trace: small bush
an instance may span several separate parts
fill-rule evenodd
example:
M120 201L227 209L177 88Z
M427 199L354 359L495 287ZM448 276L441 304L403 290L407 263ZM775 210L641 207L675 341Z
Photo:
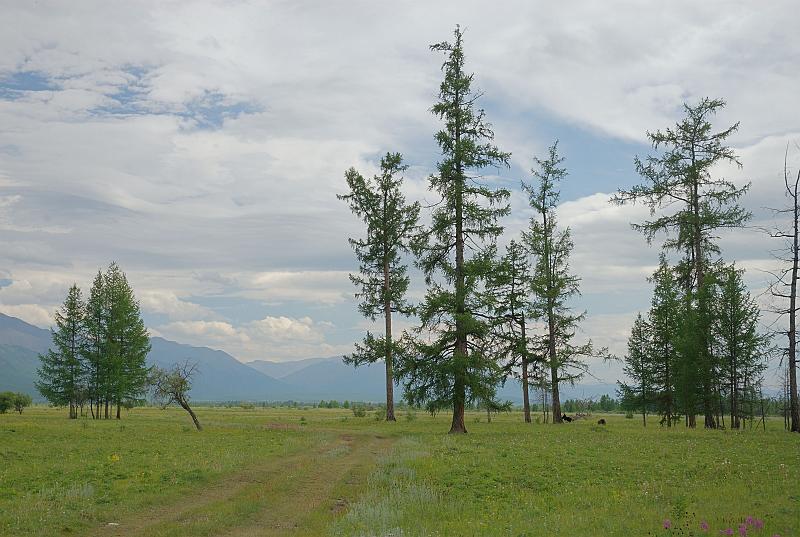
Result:
M360 418L366 416L366 411L364 407L358 406L359 407L353 406L352 409L353 415Z
M634 417L633 412L629 410L627 412L626 410L625 418L628 419L633 419Z

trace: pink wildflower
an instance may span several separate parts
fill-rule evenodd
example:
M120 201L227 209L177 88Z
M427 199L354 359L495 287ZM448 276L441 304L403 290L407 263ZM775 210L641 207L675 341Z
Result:
M670 529L671 527L671 522L669 519L665 519L663 523L664 530L665 529Z

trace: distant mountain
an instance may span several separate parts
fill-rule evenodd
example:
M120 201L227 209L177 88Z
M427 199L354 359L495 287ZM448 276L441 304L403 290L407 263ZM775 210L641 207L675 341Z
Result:
M244 364L223 351L177 343L159 337L151 338L152 349L147 362L164 368L186 360L199 364L190 396L197 401L231 401L235 400L266 401L289 400L312 402L331 399L381 402L385 400L385 369L382 363L357 367L344 364L341 357L313 358L291 362L275 362L260 360ZM0 391L10 390L27 392L38 398L34 385L39 364L38 354L46 351L51 344L50 332L13 317L0 314ZM562 386L562 400L573 398L598 398L603 394L615 395L615 384L580 384L573 387ZM499 392L499 398L517 403L522 401L520 384L515 380L510 380ZM401 398L401 389L395 388L396 400ZM537 401L537 394L531 393L531 401Z
M36 353L43 353L47 351L51 342L51 335L49 330L40 328L25 322L17 318L5 315L0 312L0 344L17 346L32 350Z
M148 356L148 363L162 367L168 367L187 360L197 364L197 373L193 382L191 397L196 400L209 401L244 400L276 400L291 399L295 390L279 380L251 368L222 351L176 343L159 337L151 338L152 349Z
M600 396L607 395L616 398L616 394L617 384L597 383L593 384L577 384L573 386L566 384L559 386L561 402L571 399L590 399L599 400ZM513 379L509 379L504 386L498 390L498 398L504 401L508 400L518 404L522 403L522 389L520 381ZM541 393L533 389L530 393L530 399L531 403L540 403Z
M247 366L222 351L176 343L162 338L151 338L152 349L148 357L148 364L166 367L187 360L198 363L198 370L194 380L191 395L193 399L209 401L240 400L280 400L296 398L297 389ZM0 391L10 390L26 392L40 400L39 395L34 386L39 365L38 354L45 352L51 345L50 331L36 327L16 318L0 314Z
M296 388L307 400L316 401L322 399L369 401L385 401L385 369L383 363L378 363L356 367L344 364L341 357L332 357L323 359L317 359L312 363L281 378L283 382Z
M326 360L341 359L339 356L334 358L311 358L285 362L276 362L264 360L257 360L245 363L246 365L260 372L279 379L309 366Z
M0 391L10 391L28 393L38 399L39 395L33 383L37 378L37 369L39 365L38 355L36 351L15 345L0 344Z

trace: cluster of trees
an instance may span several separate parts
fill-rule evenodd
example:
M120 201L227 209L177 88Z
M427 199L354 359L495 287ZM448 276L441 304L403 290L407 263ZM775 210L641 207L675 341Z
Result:
M624 369L631 383L620 383L620 393L624 408L641 411L644 426L649 412L661 415L661 423L671 426L682 418L687 426L695 427L695 414L704 415L706 427L726 427L725 414L729 415L728 427L741 428L743 420L764 413L762 383L770 348L770 338L759 331L760 310L743 282L743 272L732 265L719 265L707 279L702 295L693 303L675 276L674 271L663 258L652 279L655 285L652 306L647 316L638 315L632 329Z
M366 224L366 237L350 240L360 263L360 274L350 276L359 289L360 311L374 321L381 314L386 324L382 336L369 333L346 360L352 363L386 362L387 420L393 420L393 378L402 378L405 400L433 411L452 407L451 432L465 432L464 408L475 405L489 410L503 408L496 398L497 388L511 376L521 379L525 420L530 423L530 392L537 389L556 422L561 422L560 384L575 382L587 373L586 357L612 358L606 349L596 349L590 341L576 342L576 333L585 313L573 309L581 280L569 268L573 245L569 228L558 227L556 216L560 185L567 175L556 141L544 158L535 158L532 184L521 183L531 210L529 227L500 253L497 244L505 230L499 221L510 213L508 192L483 175L487 169L509 167L510 154L495 147L493 130L477 103L481 95L472 89L473 76L464 70L463 32L457 26L454 41L430 46L445 55L439 98L431 110L444 126L434 135L443 155L429 181L429 190L437 196L426 225L420 224L420 204L407 203L401 191L403 162L399 153L388 153L381 162L381 173L369 181L352 168L345 173L350 193L340 196ZM694 106L685 105L685 118L669 129L647 134L656 153L634 163L644 183L618 192L610 202L621 205L641 202L649 207L653 219L633 225L649 242L664 236L662 261L652 280L655 286L651 310L634 323L624 367L632 382L620 384L619 392L624 408L641 410L645 424L648 412L657 412L668 427L683 418L687 426L695 427L698 414L707 428L724 426L726 412L733 428L752 415L757 401L763 401L761 387L771 340L759 331L760 310L744 285L742 270L723 260L717 238L719 230L742 227L751 215L738 203L749 189L714 175L720 164L742 165L726 141L738 128L738 124L716 132L709 121L726 103L706 98ZM782 313L790 315L787 379L793 417L797 414L795 341L796 283L799 270L798 176L793 186L787 175L786 190L793 201L794 231L775 234L790 239L788 260L792 263L775 288L775 295L791 299ZM403 255L410 252L428 288L422 302L413 306L404 299L410 282ZM398 338L392 335L392 313L416 317L418 325Z
M620 383L620 394L626 407L640 410L645 426L648 410L661 415L661 423L671 426L682 418L686 426L695 427L698 414L707 428L724 427L727 409L730 427L739 429L743 420L754 415L757 402L763 401L761 386L770 348L770 337L759 332L760 310L743 281L743 271L723 260L717 241L718 230L742 227L751 215L738 204L750 185L738 186L715 175L715 167L722 162L742 166L725 140L738 129L738 123L716 132L709 121L726 104L720 100L703 99L695 106L685 105L686 117L672 128L647 134L654 148L662 150L659 155L636 161L636 169L646 182L627 190L620 190L612 200L616 204L643 203L649 207L653 219L633 226L651 243L659 234L665 237L659 267L653 275L654 291L650 310L646 316L639 315L634 323L628 345L625 370L632 383ZM671 265L668 259L670 253L676 260Z
M3 414L12 409L16 411L21 415L24 409L32 404L32 400L31 396L25 393L5 391L7 392L0 392L0 414Z
M402 155L388 152L381 162L381 173L369 181L352 168L345 173L350 193L340 196L366 224L366 238L350 240L360 264L360 274L350 276L359 289L360 311L373 321L382 314L385 326L383 336L369 333L346 360L356 365L384 360L386 366L387 420L394 420L393 386L395 375L403 380L404 395L409 404L424 406L432 412L447 408L453 411L451 433L465 433L464 408L475 404L491 410L505 408L496 398L498 386L513 374L522 380L526 422L530 422L529 384L548 390L555 422L561 420L559 384L577 380L587 371L582 356L608 354L604 349L595 352L591 343L574 344L576 330L584 314L570 310L569 299L579 293L579 278L570 273L569 256L573 246L569 231L558 227L555 215L560 183L567 175L554 143L546 159L536 159L532 185L523 184L532 212L529 228L500 254L496 245L504 230L499 220L510 213L508 190L494 187L483 175L486 169L509 167L510 154L493 145L494 134L483 110L476 105L481 95L472 89L473 76L464 70L463 32L457 26L453 42L437 43L430 48L445 55L438 102L431 109L444 125L434 136L443 154L436 173L429 177L429 190L440 199L431 210L429 226L419 224L420 205L407 203L401 191L403 166ZM411 306L405 298L410 279L401 255L412 252L427 284L427 292L421 303ZM392 337L392 313L418 317L419 325L399 338Z
M62 306L55 316L55 326L52 330L53 347L45 354L40 356L39 380L36 385L40 393L53 405L69 407L69 418L77 418L87 404L91 415L95 419L110 418L114 413L119 420L121 406L129 407L142 402L147 389L150 370L146 364L146 357L150 349L149 335L141 318L140 308L124 273L116 263L111 263L105 272L99 270L86 301L77 285L71 287Z

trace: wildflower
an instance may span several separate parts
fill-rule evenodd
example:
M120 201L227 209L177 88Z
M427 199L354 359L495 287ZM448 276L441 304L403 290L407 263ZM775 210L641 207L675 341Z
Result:
M754 519L752 516L748 516L745 521L745 522L747 525L748 526L752 526L754 523Z
M724 530L720 530L720 534L725 535L731 536L734 535L734 532L732 528L728 528Z
M709 528L709 524L705 521L701 521L700 525L700 529L704 532L708 532Z
M663 523L664 530L665 529L670 529L671 527L671 522L669 519L665 519Z
M753 524L756 529L762 529L764 525L764 521L761 519L756 519Z
M740 536L742 536L746 537L747 533L747 525L745 524L740 524L738 530Z

